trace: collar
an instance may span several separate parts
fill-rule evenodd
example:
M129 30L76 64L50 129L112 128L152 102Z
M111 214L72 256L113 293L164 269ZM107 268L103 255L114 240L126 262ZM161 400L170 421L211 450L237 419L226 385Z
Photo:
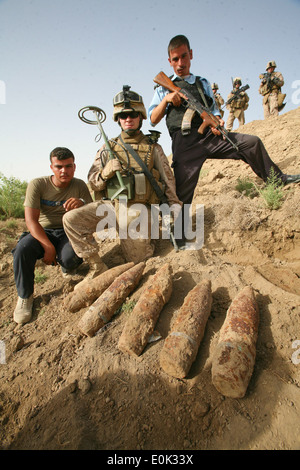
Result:
M189 76L183 78L178 76L175 73L171 79L173 81L177 78L181 80L183 79L189 83L190 84L194 84L196 80L196 76L194 74L190 74Z
M138 134L131 136L130 136L125 132L122 129L121 136L124 142L129 144L132 143L139 144L145 137L145 136L141 130Z

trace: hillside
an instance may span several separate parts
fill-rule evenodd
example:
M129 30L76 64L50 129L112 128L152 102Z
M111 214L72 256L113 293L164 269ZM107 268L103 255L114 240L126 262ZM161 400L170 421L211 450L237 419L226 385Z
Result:
M281 209L272 211L263 206L261 197L250 199L235 190L238 178L248 177L257 183L262 184L244 163L232 161L209 161L205 162L196 193L195 203L204 204L205 224L205 243L201 250L175 252L168 240L161 240L154 258L148 261L141 284L131 296L131 300L138 298L146 281L164 263L169 262L173 270L173 294L159 317L156 330L163 338L149 344L139 357L128 356L117 349L118 341L129 313L116 314L110 323L91 338L81 335L77 325L85 310L74 313L64 310L63 300L85 274L87 267L83 264L81 273L70 279L62 277L59 267L49 267L40 262L37 267L38 273L48 275L45 282L36 283L33 321L21 327L16 325L12 318L17 296L14 284L11 251L24 228L24 221L17 221L17 227L9 227L6 221L0 223L1 280L0 301L0 339L6 346L6 364L0 364L0 449L92 449L127 450L264 449L300 449L300 360L294 342L300 338L300 184L284 187L285 199ZM231 301L245 285L253 286L259 307L260 319L255 368L245 397L241 399L224 398L214 387L211 380L211 356ZM187 377L179 380L167 375L160 367L159 355L173 319L188 292L203 279L211 279L213 298L212 309L197 357ZM267 121L255 121L245 125L240 131L261 137L273 160L288 174L300 173L300 108ZM117 243L102 242L104 260L110 268L124 262Z

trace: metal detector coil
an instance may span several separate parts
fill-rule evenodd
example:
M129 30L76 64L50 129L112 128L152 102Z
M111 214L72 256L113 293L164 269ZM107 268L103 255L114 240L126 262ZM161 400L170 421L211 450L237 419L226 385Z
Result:
M110 146L107 138L103 129L102 124L106 119L106 115L104 111L98 107L92 106L87 106L80 109L78 113L79 118L84 122L88 124L94 125L98 125L100 131L99 140L100 140L102 135L105 142L106 149L109 153L109 159L116 158ZM116 173L120 187L116 192L111 198L111 200L115 199L120 193L127 192L127 189L124 183L120 172L118 170ZM88 112L93 112L94 116L95 116L96 120L87 119L86 114Z

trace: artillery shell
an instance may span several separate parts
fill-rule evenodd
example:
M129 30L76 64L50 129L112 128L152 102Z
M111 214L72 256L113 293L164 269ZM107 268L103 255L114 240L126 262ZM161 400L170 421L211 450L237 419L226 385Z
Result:
M170 298L172 291L172 271L171 266L167 263L160 268L150 281L143 291L126 324L119 339L118 348L124 352L134 355L140 355L146 346L150 337L153 332L161 311Z
M141 262L120 275L115 280L88 309L78 323L79 330L86 335L91 337L110 320L113 315L139 283L145 267L145 263Z
M215 387L222 395L234 398L242 398L245 394L253 371L256 354L256 344L258 332L259 316L259 311L252 287L246 286L234 299L231 304L220 332L218 343L213 354L212 365L212 381Z
M188 373L192 364L196 358L201 341L203 337L207 321L210 314L212 302L211 285L211 281L207 280L203 280L190 291L179 311L169 334L165 340L160 356L160 364L163 370L170 375L177 378L184 378Z
M64 301L65 307L71 312L76 312L82 308L91 305L112 283L118 276L129 269L134 266L133 262L125 264L110 269L99 275L93 279L83 283L79 288L68 294Z

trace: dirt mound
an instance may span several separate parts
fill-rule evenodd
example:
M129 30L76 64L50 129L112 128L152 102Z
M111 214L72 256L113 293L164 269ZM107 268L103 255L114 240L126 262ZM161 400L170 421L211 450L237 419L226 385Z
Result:
M83 264L80 273L71 278L63 277L59 267L48 267L38 262L33 321L20 328L11 319L17 298L13 276L11 250L25 227L23 221L0 222L1 279L0 302L1 377L0 434L2 449L92 449L122 450L269 449L300 449L300 378L300 331L299 327L300 303L300 184L284 187L285 198L282 207L274 212L266 208L259 197L250 199L235 190L238 178L248 177L257 183L262 184L243 162L208 160L204 165L196 192L195 203L204 204L205 224L203 249L176 253L168 240L160 241L155 257L148 260L141 285L130 297L130 301L138 299L145 282L167 261L173 269L173 293L160 315L156 328L161 338L148 344L143 353L137 358L122 353L118 348L118 341L129 314L126 310L116 316L92 338L84 337L76 326L86 309L71 313L63 309L63 300L89 269ZM253 287L259 307L260 320L255 368L245 397L241 399L225 398L213 386L211 380L211 357L229 306L235 295L246 285ZM213 299L211 312L197 357L186 379L175 379L163 372L159 364L159 354L175 315L190 290L204 278L211 281ZM299 173L300 112L300 108L268 121L255 121L238 130L260 136L274 161L288 174ZM105 264L112 267L124 262L117 242L102 242Z

